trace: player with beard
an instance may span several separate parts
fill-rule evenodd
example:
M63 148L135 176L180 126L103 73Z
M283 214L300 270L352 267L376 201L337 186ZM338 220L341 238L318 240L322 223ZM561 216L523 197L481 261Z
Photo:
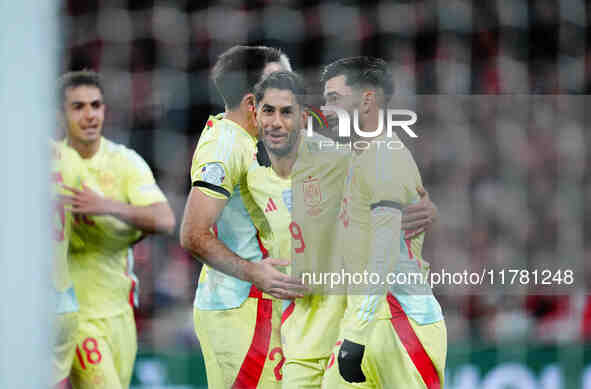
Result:
M278 72L270 75L256 85L255 92L257 103L257 122L259 129L259 157L264 154L268 155L268 163L251 168L248 173L248 188L260 210L264 213L275 238L269 248L273 256L284 258L291 255L300 269L308 267L320 272L334 270L330 266L336 259L338 242L335 238L338 213L342 197L345 178L353 155L341 147L319 149L319 144L330 144L327 138L320 136L306 137L302 130L306 121L306 110L304 104L305 90L301 77L289 72ZM316 293L284 303L284 312L282 316L281 336L285 361L283 368L283 388L320 388L326 368L330 361L331 350L339 335L339 324L344 314L346 297L334 291L316 290ZM427 198L417 209L424 211L432 205ZM313 187L316 183L321 183L321 194L315 197ZM303 206L297 210L292 209L294 203ZM428 228L424 223L418 228Z
M212 70L211 76L225 103L225 113L210 117L196 147L191 170L192 189L188 198L181 230L181 245L204 263L195 297L194 310L195 328L205 360L208 383L211 388L279 388L281 384L281 367L283 363L279 332L282 299L301 296L305 288L275 267L288 265L287 259L269 258L263 243L273 239L264 217L255 204L247 187L247 172L256 162L256 138L254 86L262 76L290 66L286 56L277 49L266 47L234 46L221 55Z
M306 118L306 110L303 102L305 91L303 81L296 74L288 72L277 72L268 76L255 87L255 95L257 99L257 121L259 128L259 136L264 145L259 152L267 152L270 165L251 168L248 174L248 188L259 208L263 211L275 238L270 247L271 255L283 258L292 257L296 260L316 262L317 258L329 256L332 249L328 244L334 226L342 191L342 182L346 171L339 162L350 158L348 153L313 152L319 141L327 141L322 137L307 138L301 134ZM285 363L283 367L283 388L320 387L331 349L338 333L338 323L344 311L345 299L341 296L329 296L318 293L291 301L285 300L282 318L281 335ZM324 187L324 206L322 211L301 219L292 218L292 177L294 188L301 187L303 175L311 175L331 184ZM302 235L302 229L308 230L315 228L314 233L305 239ZM296 189L296 197L301 193Z
M323 388L439 388L443 386L446 351L446 330L441 309L427 283L388 284L379 282L359 285L352 283L347 288L347 304L335 349L336 361L330 363L323 384ZM391 139L384 134L362 139L369 142L369 147L352 150L352 157L344 188L337 233L340 253L346 272L352 274L367 271L380 275L383 282L388 275L408 274L427 274L429 265L421 257L424 233L410 239L401 233L402 210L405 206L419 201L415 188L422 186L419 171L408 148L389 150L378 146L389 140L401 141L394 133ZM374 131L378 126L380 109L385 108L393 91L392 76L386 63L381 59L366 57L355 57L337 60L323 70L322 81L327 104L344 109L352 116L354 111L358 112L361 131ZM358 139L352 134L352 145Z

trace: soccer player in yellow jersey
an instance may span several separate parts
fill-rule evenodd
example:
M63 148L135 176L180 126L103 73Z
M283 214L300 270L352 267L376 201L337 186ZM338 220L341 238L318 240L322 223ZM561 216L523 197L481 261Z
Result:
M306 90L300 77L290 72L276 72L266 77L254 87L257 101L257 120L259 128L259 136L265 148L259 152L267 152L270 161L262 166L253 165L248 173L248 188L258 206L264 213L273 233L270 251L276 256L284 258L291 254L301 270L311 263L316 270L333 255L334 231L351 154L344 148L338 148L328 139L321 136L307 137L300 132L306 120L306 113L303 101ZM283 349L286 359L283 369L283 388L320 388L324 372L329 361L330 353L339 333L339 323L344 313L346 300L343 296L326 294L326 290L292 301L285 301L282 319L281 334ZM305 209L292 213L293 196L299 204L306 204ZM310 189L317 183L322 183L316 186L317 190ZM421 211L425 211L424 207L416 207Z
M53 349L53 381L56 389L67 388L67 378L70 373L75 351L75 338L78 325L78 305L68 267L68 245L70 240L72 219L71 213L60 199L60 195L64 195L70 193L63 189L62 184L77 188L85 177L85 170L81 164L79 155L71 148L59 150L56 144L52 140L51 144L52 164L52 171L51 178L55 209L53 238L54 242L54 253L53 284L56 294L56 320L55 327L56 331Z
M74 215L69 252L69 268L80 307L75 356L70 379L74 388L129 388L137 346L133 306L135 282L131 272L130 247L145 234L157 232L173 233L175 223L174 216L165 197L157 185L149 167L138 154L122 145L110 141L101 136L105 111L101 78L94 72L82 71L64 74L60 80L63 119L67 132L67 138L58 144L58 151L73 149L81 156L79 163L89 172L80 189L64 185L72 194L64 196Z
M322 161L316 159L318 173L310 166L295 166L298 154L306 154L308 145L316 146L317 139L308 143L300 132L306 120L306 113L303 101L305 93L304 85L300 77L290 72L277 72L268 76L255 87L259 135L270 158L272 166L253 166L248 172L248 186L256 203L264 213L272 230L274 239L270 246L270 251L280 258L292 257L292 236L295 240L293 251L297 256L306 255L315 258L327 247L314 239L326 238L330 231L318 230L306 238L302 234L302 227L307 220L292 221L292 175L300 176L300 170L306 170L306 174L332 174L337 179L329 194L325 193L326 202L334 201L333 208L338 209L343 178L339 178L339 170L330 164L328 153L321 153ZM319 387L330 352L338 333L335 328L344 310L343 297L314 294L293 301L285 300L283 310L281 332L283 350L286 360L283 366L283 388ZM310 221L319 227L334 226L335 212L331 215L329 206L325 211L310 217ZM327 217L334 221L322 223Z
M281 301L276 299L300 296L305 287L274 267L287 265L288 261L275 258L263 259L267 254L261 242L268 242L271 238L264 216L256 206L247 188L247 173L252 164L256 164L256 135L254 86L263 74L290 67L285 57L277 48L236 46L221 55L212 70L211 76L225 103L226 113L210 117L196 147L191 168L191 179L193 186L188 198L181 228L181 245L204 263L195 297L194 310L195 329L205 360L209 388L279 388L281 384L281 368L283 361L279 336Z
M446 354L446 331L441 309L430 288L426 283L386 284L388 275L427 273L428 265L420 256L424 233L407 240L401 232L401 212L404 206L419 200L415 189L422 185L419 172L410 152L405 148L391 150L384 146L388 140L401 144L395 133L391 139L386 134L362 139L352 135L352 158L345 184L339 220L337 239L342 249L341 257L346 271L352 274L367 271L382 276L377 282L348 286L347 307L341 323L341 330L335 350L336 361L330 363L323 384L323 388L392 388L396 387L437 389L442 387ZM354 57L336 61L325 68L322 77L326 102L352 113L357 110L361 131L367 132L377 130L379 123L379 109L385 107L393 90L391 73L383 60L366 57Z

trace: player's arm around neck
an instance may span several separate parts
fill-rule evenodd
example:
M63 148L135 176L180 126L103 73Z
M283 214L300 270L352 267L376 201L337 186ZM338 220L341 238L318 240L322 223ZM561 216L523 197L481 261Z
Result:
M251 283L261 290L278 298L289 299L302 297L306 287L274 268L275 265L286 266L288 261L273 258L269 258L260 262L250 262L240 257L229 249L210 231L210 227L216 222L226 204L227 200L213 198L206 195L194 186L190 192L185 209L180 231L181 246L209 266L228 275Z

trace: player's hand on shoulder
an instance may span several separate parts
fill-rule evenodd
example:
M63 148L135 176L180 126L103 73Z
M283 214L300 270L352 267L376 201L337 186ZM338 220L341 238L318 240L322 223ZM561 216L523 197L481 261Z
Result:
M405 231L405 239L410 239L421 234L431 228L432 224L438 219L438 208L431 200L427 191L422 187L417 187L417 192L421 198L420 202L406 206L403 210L401 224L402 229Z
M251 278L253 283L258 289L275 297L281 299L291 299L303 297L308 288L299 281L281 272L277 267L288 266L290 262L289 260L276 258L268 258L256 263L252 263Z

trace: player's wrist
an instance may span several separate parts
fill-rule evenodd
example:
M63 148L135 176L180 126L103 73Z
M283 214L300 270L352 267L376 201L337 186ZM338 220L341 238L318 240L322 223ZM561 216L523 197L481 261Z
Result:
M258 283L257 271L258 269L256 265L258 264L248 261L243 261L245 262L243 268L244 276L246 281L258 287L257 285Z
M110 199L104 199L104 203L105 213L106 214L116 217L120 217L125 215L125 209L124 204Z

